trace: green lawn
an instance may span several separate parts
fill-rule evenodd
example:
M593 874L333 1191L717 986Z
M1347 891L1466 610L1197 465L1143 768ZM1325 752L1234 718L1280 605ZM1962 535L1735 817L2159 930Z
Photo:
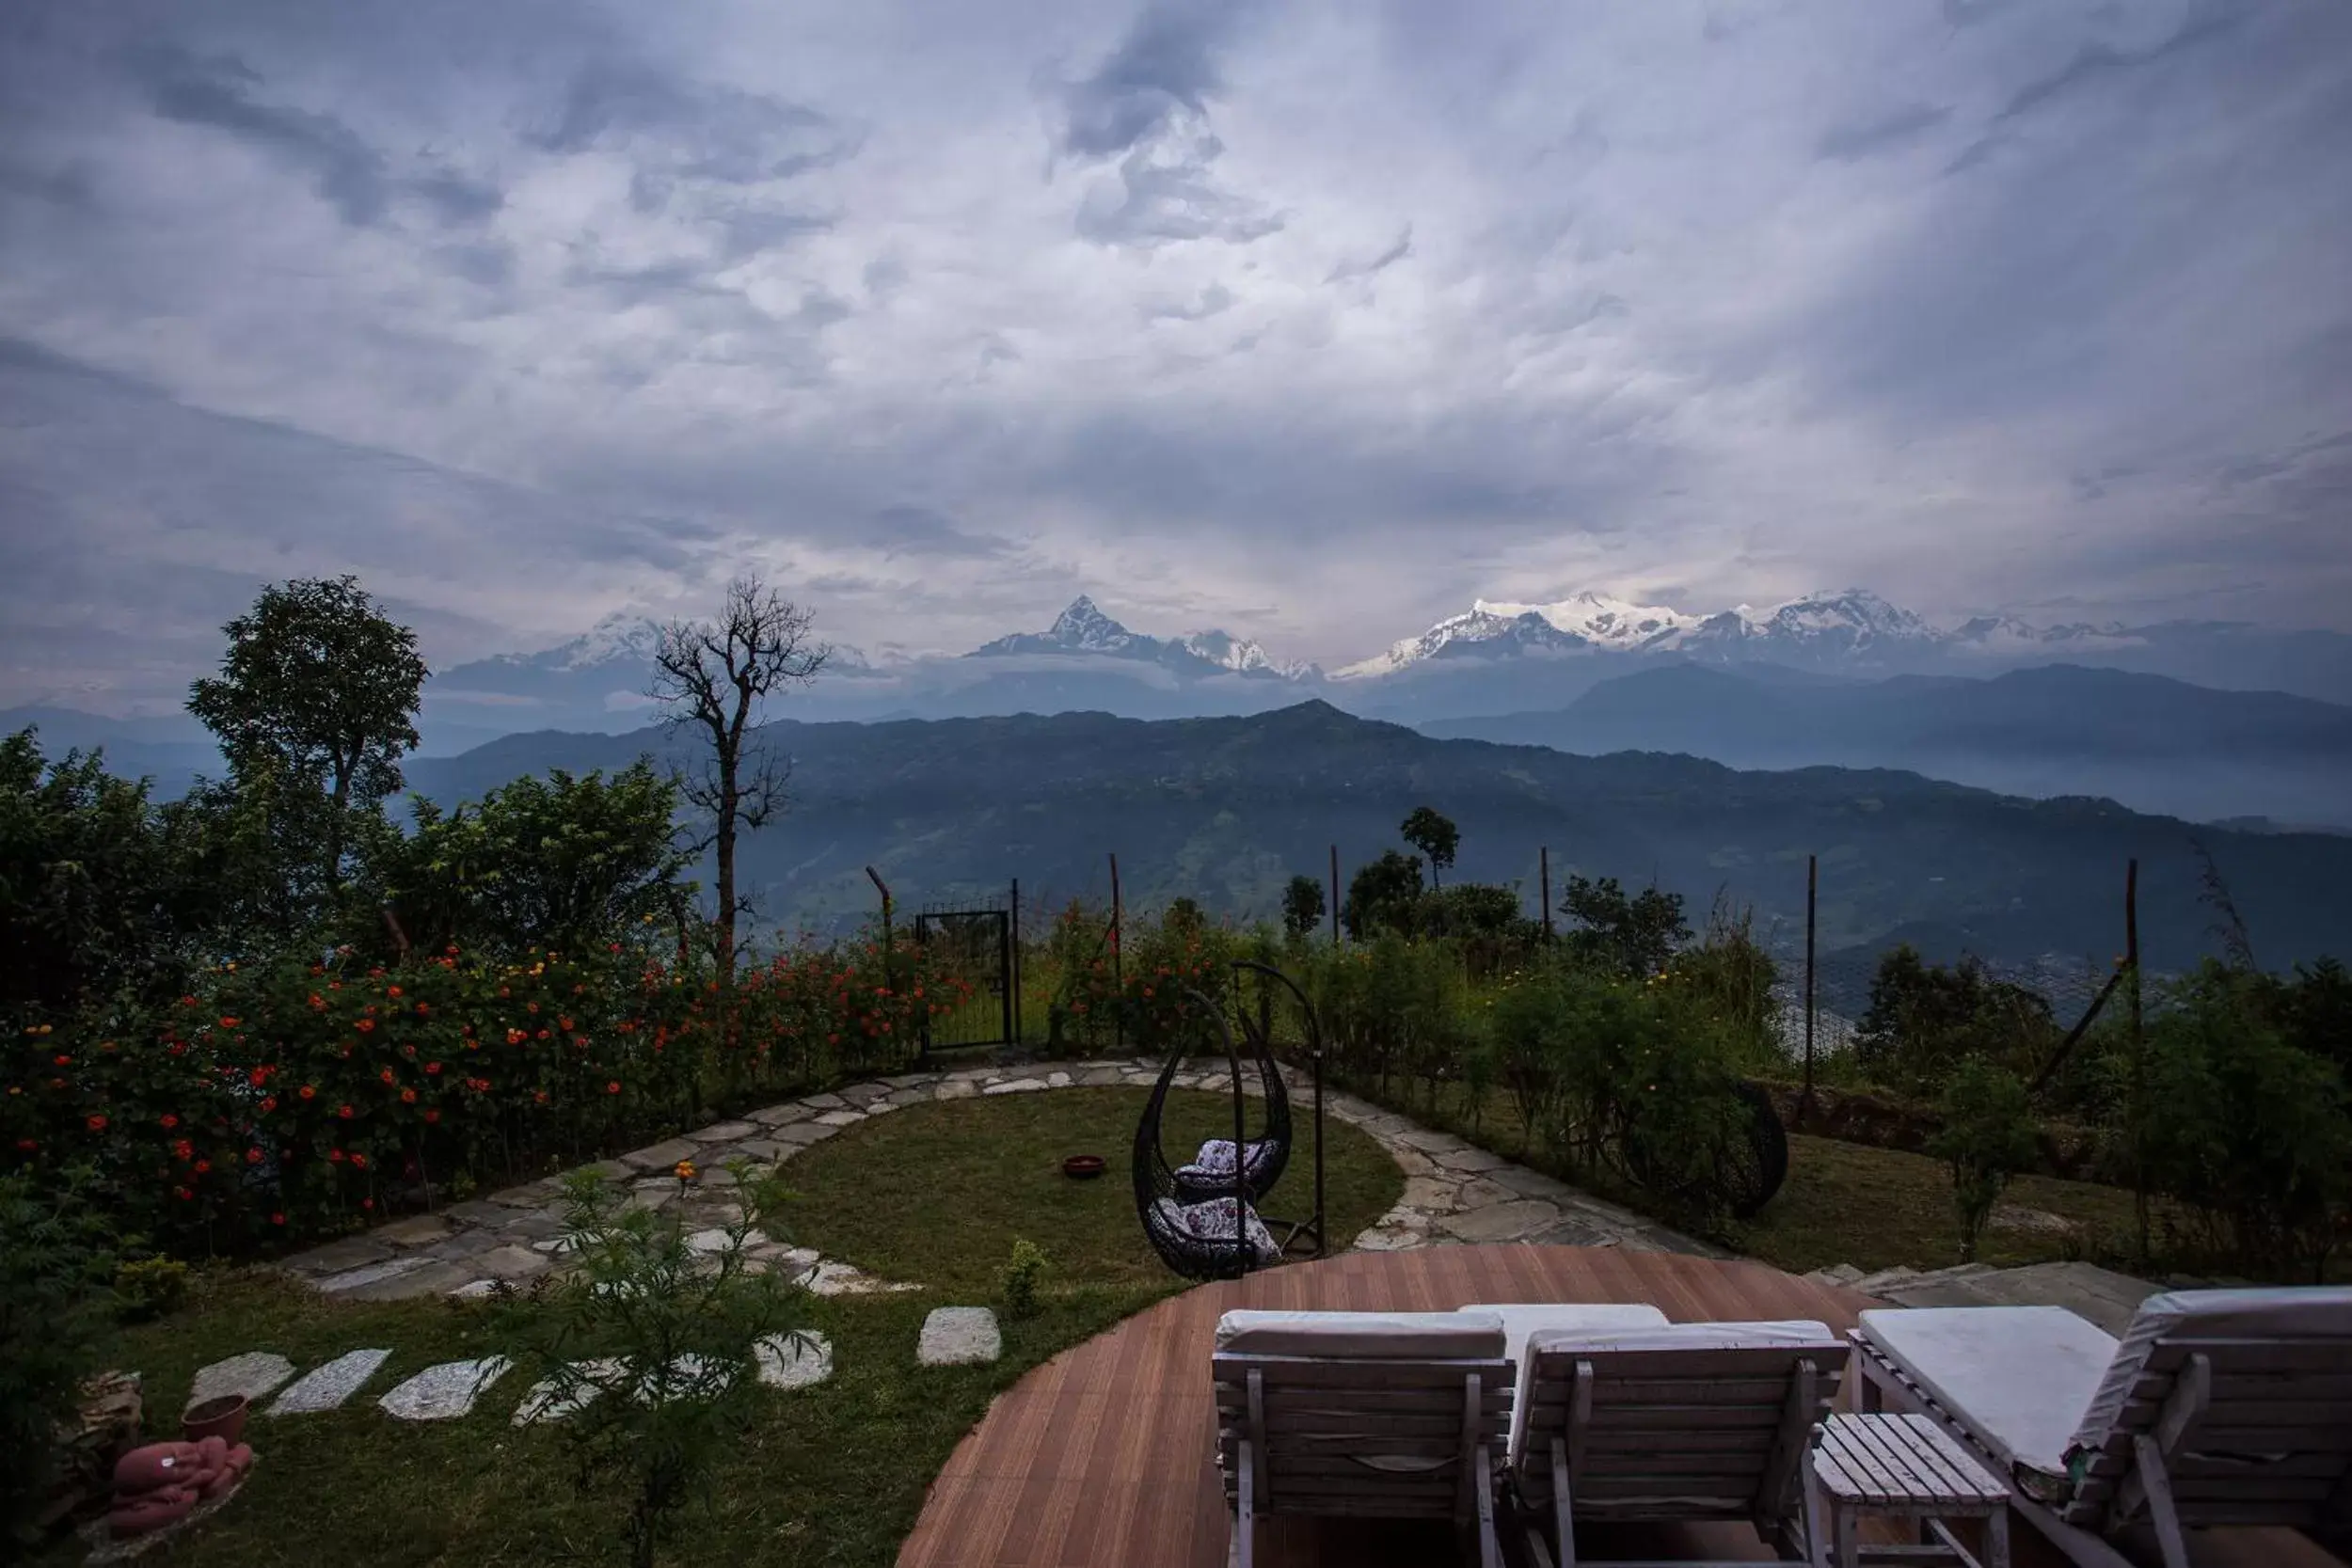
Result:
M790 1209L791 1240L889 1278L922 1282L971 1300L989 1299L1016 1236L1043 1249L1053 1265L1045 1286L1149 1287L1168 1275L1136 1225L1129 1173L1132 1138L1149 1095L1141 1088L1104 1087L989 1097L924 1104L852 1127L785 1167L799 1198ZM1393 1160L1364 1132L1327 1117L1327 1228L1334 1249L1343 1247L1400 1199L1405 1177ZM1184 1163L1205 1138L1232 1135L1232 1100L1205 1093L1172 1091L1163 1123L1163 1145L1172 1164ZM1311 1207L1311 1143L1303 1123L1296 1133L1292 1164L1264 1208L1272 1217L1303 1217ZM1061 1174L1064 1156L1100 1153L1109 1167L1100 1179L1079 1182ZM1259 1131L1254 1101L1248 1131Z
M1146 1091L1098 1088L921 1105L843 1132L786 1167L800 1188L793 1239L886 1275L932 1287L909 1295L807 1301L807 1324L834 1341L836 1374L818 1387L766 1397L738 1452L719 1469L707 1506L691 1510L664 1564L882 1565L893 1561L931 1480L994 1395L1039 1363L1184 1286L1155 1261L1136 1228L1126 1173L1128 1146ZM142 1560L191 1568L299 1568L332 1560L385 1568L580 1564L620 1560L621 1501L575 1491L556 1430L510 1425L526 1386L519 1372L496 1384L466 1419L432 1424L396 1423L373 1403L392 1384L433 1363L487 1353L487 1313L458 1303L332 1304L266 1273L204 1275L185 1310L131 1332L115 1364L143 1373L151 1435L166 1435L198 1367L249 1350L276 1350L305 1370L354 1347L391 1346L394 1356L342 1411L279 1421L257 1415L247 1432L261 1463L240 1497L207 1525ZM1054 1260L1039 1315L1004 1323L1006 1355L991 1367L920 1369L913 1354L923 1316L936 1305L993 1303L996 1275L1016 1233L1037 1242ZM1401 1196L1402 1172L1366 1135L1332 1123L1328 1170L1333 1233L1342 1245ZM1171 1099L1168 1148L1180 1157L1230 1113L1231 1101L1183 1093ZM1104 1152L1111 1172L1084 1184L1059 1175L1062 1154ZM1309 1174L1303 1151L1280 1196L1303 1195ZM82 1555L69 1543L41 1560L61 1568Z

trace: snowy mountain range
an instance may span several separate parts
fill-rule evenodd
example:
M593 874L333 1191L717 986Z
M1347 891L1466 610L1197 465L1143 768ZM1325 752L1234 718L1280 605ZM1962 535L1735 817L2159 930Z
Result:
M1236 638L1222 630L1199 631L1169 640L1134 632L1102 612L1089 596L1082 594L1069 605L1044 633L1015 633L994 640L961 657L975 660L1025 655L1094 655L1152 662L1191 675L1229 674L1291 680L1318 678L1321 673L1314 665L1277 661L1256 641Z
M1778 680L1869 680L1902 674L1977 675L2058 662L2133 670L2221 689L2279 690L2328 701L2352 701L2352 636L2221 623L2037 626L2006 614L1939 626L1865 589L1851 588L1699 614L1588 591L1549 604L1485 599L1373 657L1327 672L1219 629L1162 637L1130 628L1081 594L1043 630L1009 633L963 654L874 658L839 644L818 682L791 698L792 710L813 719L934 718L1095 709L1146 719L1250 713L1318 694L1359 714L1415 722L1558 707L1613 676L1666 663L1699 663ZM645 721L654 627L642 616L620 613L556 647L478 661L438 673L427 689L426 723L453 735L488 729L632 727Z

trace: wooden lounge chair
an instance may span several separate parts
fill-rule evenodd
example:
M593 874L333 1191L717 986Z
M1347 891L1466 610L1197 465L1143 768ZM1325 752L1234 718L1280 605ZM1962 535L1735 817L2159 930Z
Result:
M1528 1340L1522 1399L1515 1414L1509 1474L1534 1561L1577 1565L1576 1522L1750 1521L1765 1543L1789 1558L1807 1556L1800 1479L1811 1429L1828 1413L1848 1358L1847 1345L1822 1323L1802 1322L1687 1323L1598 1333L1539 1329ZM1552 1533L1548 1544L1541 1527L1548 1512Z
M1227 1312L1217 1326L1213 1364L1218 1416L1218 1457L1234 1527L1233 1560L1246 1568L1253 1561L1255 1518L1270 1513L1450 1520L1474 1541L1480 1568L1501 1568L1493 1512L1494 1482L1509 1424L1513 1382L1502 1322L1489 1313Z
M2188 1568L2187 1528L2273 1524L2323 1533L2352 1526L2352 1288L2185 1291L2149 1297L2120 1342L2063 1308L1998 1307L1864 1311L1854 1335L1867 1403L1920 1410L1972 1445L2012 1481L2015 1507L2041 1531L2085 1568L2125 1568L2113 1540L2150 1529L2166 1568Z

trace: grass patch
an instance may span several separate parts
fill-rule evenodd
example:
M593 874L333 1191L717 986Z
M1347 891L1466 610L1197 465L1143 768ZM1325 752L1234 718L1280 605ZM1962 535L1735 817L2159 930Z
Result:
M1943 1163L1929 1156L1791 1133L1789 1179L1758 1216L1733 1228L1729 1237L1740 1251L1795 1273L1847 1262L1868 1271L1897 1266L1938 1268L1959 1261L1959 1228L1949 1172ZM2076 1257L2119 1259L2130 1251L2135 1224L2133 1195L2126 1189L2038 1176L2020 1176L2002 1197L2003 1205L2042 1211L2076 1222L2082 1234L2072 1245L2059 1234L1989 1227L1980 1238L1978 1261L2001 1268Z
M257 1414L246 1432L261 1463L241 1497L209 1524L144 1560L185 1568L303 1568L325 1561L366 1562L372 1568L513 1568L621 1561L622 1501L577 1492L554 1431L511 1427L525 1380L510 1373L461 1421L398 1423L374 1406L376 1397L425 1365L485 1352L484 1312L453 1303L332 1304L271 1275L246 1274L206 1277L192 1308L132 1333L116 1364L143 1372L151 1437L167 1436L197 1367L246 1350L278 1350L303 1370L362 1345L393 1346L394 1356L342 1411L278 1421ZM707 1506L690 1507L662 1561L880 1566L893 1561L931 1480L994 1396L1037 1364L1167 1294L1174 1281L1146 1289L1070 1291L1045 1299L1037 1317L1005 1323L1006 1355L993 1367L917 1368L913 1352L924 1314L942 1300L935 1291L889 1299L811 1300L807 1324L834 1340L837 1372L818 1387L768 1397L737 1452L719 1466ZM80 1561L80 1545L66 1543L42 1559L45 1567Z
M1015 1237L1025 1237L1047 1253L1047 1292L1078 1285L1136 1290L1167 1285L1171 1277L1145 1239L1136 1216L1129 1176L1130 1148L1150 1091L1130 1087L1097 1087L936 1101L854 1126L795 1159L785 1170L799 1196L788 1211L793 1241L889 1278L920 1282L958 1301L992 1302ZM1326 1117L1327 1231L1336 1250L1396 1204L1403 1193L1403 1171L1368 1134ZM1163 1148L1179 1164L1208 1137L1232 1136L1232 1100L1201 1092L1170 1091L1163 1125ZM1300 1123L1290 1167L1264 1207L1276 1217L1300 1217L1311 1208L1311 1135ZM1065 1155L1101 1153L1109 1166L1099 1180L1073 1181L1060 1172Z

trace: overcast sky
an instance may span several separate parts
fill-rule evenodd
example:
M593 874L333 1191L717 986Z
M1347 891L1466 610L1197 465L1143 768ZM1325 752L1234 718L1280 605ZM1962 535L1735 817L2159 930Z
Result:
M2352 14L2344 0L1789 0L1589 4L787 4L774 0L8 0L0 35L0 701L168 694L217 656L217 626L266 579L353 569L420 627L436 664L554 641L616 609L694 610L752 565L815 607L822 633L870 648L957 648L1042 623L1081 590L1142 630L1229 627L1292 657L1358 658L1479 596L1537 600L1595 587L1696 611L1858 582L1936 618L2001 608L2041 620L2218 616L2352 629Z

